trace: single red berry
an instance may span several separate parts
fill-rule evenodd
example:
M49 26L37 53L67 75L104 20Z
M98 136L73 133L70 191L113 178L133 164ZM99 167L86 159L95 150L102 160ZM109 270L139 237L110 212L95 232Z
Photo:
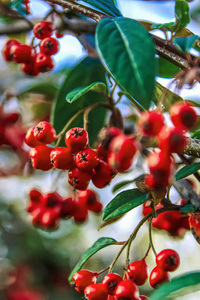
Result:
M137 260L129 264L127 271L129 279L131 279L135 284L140 286L144 284L146 281L148 277L148 269L147 265L145 261L145 259L141 259L143 260Z
M187 141L185 136L181 130L177 128L169 128L163 127L163 128L160 132L158 137L159 139L159 147L163 153L163 154L166 153L170 154L171 153L178 153L178 154L182 153L187 143Z
M46 227L50 228L54 228L58 226L59 218L57 212L51 209L47 210L45 210L42 214L41 218L40 219L40 225Z
M111 168L117 171L118 172L123 172L128 169L131 165L132 161L137 149L134 140L123 134L122 134L113 138L109 145L109 151L107 161Z
M195 124L198 118L198 116L192 105L186 102L181 102L183 103L178 103L171 106L170 111L171 119L175 127L180 129L183 130L190 130Z
M25 138L25 143L30 147L35 147L45 145L45 144L36 139L34 135L34 131L35 127L31 127L27 132Z
M83 190L87 189L87 187L92 176L91 172L84 171L78 168L72 168L74 169L70 169L68 175L68 180L69 184L73 186L74 188L78 189Z
M192 233L199 243L200 237L200 213L191 213L187 215L189 215L189 222L190 228L192 232Z
M75 209L72 216L75 222L79 224L80 223L82 223L86 221L88 217L88 210L86 206L82 205L82 203L78 202L77 204L76 202Z
M156 259L156 263L158 267L164 271L171 271L169 272L175 271L178 267L180 263L180 258L177 252L171 249L164 249L159 253L157 254Z
M12 125L16 123L19 119L20 118L20 114L18 113L9 113L5 115L5 121L4 119L5 124L10 125Z
M21 43L20 41L16 40L8 40L4 46L3 49L3 51L2 51L4 59L9 62L14 60L14 58L12 54L11 56L10 50L12 46L16 45L20 45Z
M14 44L10 49L10 54L13 58L13 62L14 61L17 63L26 63L30 62L31 59L32 47L25 44Z
M100 132L98 137L99 143L100 141L101 147L105 150L107 150L109 146L109 145L113 138L119 135L120 135L124 133L118 128L114 127L103 127Z
M124 280L118 283L117 287L115 289L114 295L120 300L120 299L133 300L138 300L139 298L139 291L137 286L134 282L129 279L125 280Z
M47 21L41 21L36 24L35 24L33 28L33 32L36 38L41 39L43 39L52 35L54 30L54 27L52 23Z
M144 295L140 295L139 298L141 300L148 300L149 298L148 297Z
M149 278L149 282L150 284L153 288L157 288L159 285L165 283L163 282L168 282L170 281L169 277L168 272L166 272L161 269L157 266L151 271Z
M107 274L104 278L103 277L102 284L106 292L110 295L114 295L115 287L116 289L117 284L123 280L123 279L119 274L115 273L111 273Z
M88 270L80 270L74 274L72 278L72 283L73 281L76 290L81 293L84 293L85 288L90 285L96 283L97 275L97 273L92 272Z
M99 163L99 158L96 151L95 151L90 148L87 148L77 153L76 156L75 161L77 166L81 169L86 171L90 171L96 167Z
M92 284L86 287L85 291L84 292L84 293L88 300L107 300L107 297L108 295L104 289L103 285L100 283L95 283L97 284Z
M44 171L51 169L53 166L51 163L50 158L50 154L52 150L53 149L47 146L38 146L36 147L31 149L29 153L29 157L30 156L33 168L38 169L40 169Z
M40 225L41 218L43 214L43 207L40 205L39 205L31 212L32 220L33 225Z
M44 39L43 40L40 45L40 49L41 53L42 53L49 56L56 54L59 50L59 42L55 39L51 37L48 37Z
M150 111L142 112L140 117L138 127L139 125L140 130L142 135L151 136L157 136L164 124L164 118L161 112L157 110L153 110L155 111Z
M37 55L36 54L32 54L30 58L30 61L28 63L24 63L21 65L21 69L23 73L29 76L36 76L40 73L39 72L36 66L36 59Z
M96 192L93 191L89 189L81 191L79 191L78 198L79 196L79 201L83 202L87 208L87 209L96 213L98 213L102 211L102 204L98 201Z
M114 176L116 175L116 171L115 173L108 164L102 160L100 160L98 166L93 170L92 181L95 186L99 188L103 188L109 184Z
M100 158L105 161L107 161L108 151L109 150L104 148L103 149L102 144L99 144L97 149L97 153Z
M56 140L56 132L54 128L50 123L45 121L41 121L37 126L36 124L34 131L34 135L35 139L36 139L41 142L45 144L49 144Z
M72 215L75 213L76 209L76 204L73 198L71 197L69 197L64 200L63 201L61 207L60 217L62 218L74 216Z
M40 200L42 196L42 195L38 190L34 189L32 190L31 190L29 195L30 199L30 200L27 207L27 211L30 213L32 213L38 206L39 204L40 206Z
M53 69L54 65L53 59L49 56L46 55L42 53L38 53L36 56L35 62L35 66L37 71L43 73L51 71Z
M57 147L52 150L50 157L51 162L54 166L55 168L60 169L66 170L71 168L75 165L74 160L74 159L73 155L69 149L70 148L64 147Z
M54 192L50 193L48 193L43 195L41 201L41 202L45 207L46 208L54 208L57 213L60 214L61 207L62 205L63 199L58 193Z
M83 150L86 146L88 142L88 134L86 130L82 128L76 127L67 131L65 135L65 142L67 146L71 151L73 153L79 152L79 151Z

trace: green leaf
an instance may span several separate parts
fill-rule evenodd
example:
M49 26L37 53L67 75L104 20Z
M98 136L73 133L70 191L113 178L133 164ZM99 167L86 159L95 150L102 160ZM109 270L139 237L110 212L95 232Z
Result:
M107 14L115 17L116 16L120 16L122 15L120 11L118 10L116 6L113 2L112 0L83 0L83 2L87 3Z
M156 104L157 103L159 103L159 102L162 98L163 93L166 89L167 91L163 103L167 111L170 109L171 105L176 103L179 102L183 101L182 96L181 98L178 94L174 93L165 87L160 84L161 83L156 82L155 85L154 95L157 100Z
M189 204L185 206L180 209L180 212L183 213L189 213L195 211L196 208L195 207L193 204Z
M177 21L179 25L179 28L183 28L187 26L190 22L189 8L189 4L184 0L176 0L175 5L175 16Z
M196 139L200 139L200 129L196 130L193 134L192 132L192 138Z
M67 94L66 98L67 102L71 103L77 100L82 96L88 92L89 91L94 91L102 93L106 93L106 85L103 83L99 82L95 82L86 87L80 87L73 90Z
M176 66L172 63L161 57L157 57L156 59L158 62L158 71L156 75L157 76L164 78L173 78L181 69Z
M97 51L101 60L108 71L113 77L120 87L126 91L142 106L146 109L149 108L154 88L156 63L155 58L155 46L152 38L146 29L138 22L132 19L121 17L111 19L103 19L98 23L96 33L96 43ZM145 51L141 51L141 49L145 49Z
M177 181L188 176L193 174L199 170L200 168L200 163L191 163L193 164L184 167L177 171L176 175L175 176L176 181Z
M175 22L170 22L166 23L158 23L154 24L151 26L151 30L155 29L168 30L172 32L175 32L178 27L178 24Z
M189 50L195 46L199 40L200 39L198 35L191 35L193 36L185 37L180 37L174 38L174 43L184 52L189 52Z
M71 272L68 278L68 279L70 283L72 282L72 278L75 273L79 271L91 256L92 256L97 252L102 249L110 245L114 245L118 242L114 239L106 237L101 237L103 238L100 238L89 248L83 254L76 265Z
M99 60L92 58L88 57L84 59L70 71L63 83L60 89L54 106L52 111L51 120L54 127L57 133L61 131L72 116L79 110L87 107L92 104L99 102L105 103L105 97L100 94L90 90L87 94L83 94L79 100L72 103L66 102L65 98L68 93L72 90L81 86L87 86L95 82L101 82L106 84L105 71L102 65ZM89 124L88 129L90 140L91 146L96 140L99 130L103 127L105 118L107 112L105 108L99 107L92 110L89 115ZM71 123L71 127L83 127L83 119L80 115L75 121ZM61 145L65 145L63 138Z
M125 180L127 181L123 181L116 184L112 189L112 193L114 193L124 187L128 185L133 183L133 180Z
M195 291L193 290L199 290L200 286L200 272L195 272L193 273L188 273L183 275L179 277L173 278L170 282L163 285L150 296L149 300L154 300L175 299L179 297L184 296L190 293Z
M146 194L142 193L139 189L132 189L121 192L117 195L106 207L103 212L103 217L102 217L104 221L110 220L119 216L125 213L142 204L148 200L148 194Z

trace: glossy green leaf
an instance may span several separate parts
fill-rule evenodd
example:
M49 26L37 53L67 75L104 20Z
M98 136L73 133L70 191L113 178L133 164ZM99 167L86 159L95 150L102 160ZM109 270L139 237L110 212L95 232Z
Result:
M178 29L178 24L175 22L169 22L167 23L158 23L154 24L151 26L151 30L155 29L168 30L172 32L176 31L177 27Z
M133 180L124 180L126 181L122 181L116 184L112 189L112 193L115 193L116 192L122 188L128 185L133 183Z
M193 174L199 170L200 168L200 163L191 163L193 164L184 167L177 171L176 175L175 176L176 181L177 181L188 176Z
M116 17L114 16L119 16L123 15L121 13L113 2L112 0L84 0L82 1L91 5L95 8L98 9L107 14Z
M96 43L97 51L101 60L108 71L115 79L119 86L126 91L142 106L146 109L149 108L154 88L156 63L155 58L155 46L152 38L146 29L138 22L132 19L121 17L111 19L104 19L99 22L96 32ZM141 51L141 49L145 49L145 51Z
M176 0L175 5L175 16L177 21L179 25L179 28L183 28L187 26L190 22L189 8L189 4L184 0Z
M94 91L102 93L106 93L106 85L103 83L99 82L95 82L86 87L79 87L69 92L66 97L67 102L71 103L77 100L85 94L90 91Z
M129 189L131 190L127 190L120 193L114 198L112 200L106 207L103 212L103 217L102 217L104 221L110 220L119 216L125 213L142 204L148 200L148 194L146 194L142 193L139 189Z
M175 299L195 291L195 290L199 290L200 286L200 272L195 272L193 273L188 273L178 277L172 279L171 282L167 283L163 285L159 288L150 296L149 300L156 300Z
M199 36L197 35L191 35L193 36L185 37L178 37L174 39L174 43L184 52L189 52L189 50L195 46L199 40Z
M200 139L200 129L196 130L196 131L192 133L192 138L196 139Z
M67 94L72 90L81 86L88 86L94 82L101 82L106 84L105 71L102 65L99 60L88 57L84 59L69 72L60 89L54 106L52 111L51 120L54 127L58 133L63 129L65 125L74 114L81 109L85 108L92 104L99 102L105 103L105 97L101 94L90 90L87 94L83 94L79 100L72 103L68 103L65 99ZM91 146L95 142L99 131L104 125L105 116L107 112L105 108L99 107L92 110L89 115L89 124L88 129L90 141ZM83 127L83 116L79 116L75 121L71 123L71 127ZM63 139L61 145L65 145Z
M156 76L158 76L164 78L173 78L181 69L176 66L172 63L161 57L157 57L156 59L158 62L158 70Z
M111 245L115 245L117 242L116 240L108 237L104 237L100 238L89 248L84 252L76 265L71 272L68 278L69 282L71 283L73 275L80 270L90 257L94 255L95 253L104 248Z
M196 208L195 207L193 204L189 204L185 206L180 209L180 212L183 213L189 213L195 211Z
M181 98L178 94L174 93L168 89L160 84L161 83L156 82L155 85L155 87L154 94L157 101L156 103L160 103L159 102L162 98L163 92L167 89L167 90L163 103L167 111L170 109L171 105L176 103L179 102L183 101L182 96Z

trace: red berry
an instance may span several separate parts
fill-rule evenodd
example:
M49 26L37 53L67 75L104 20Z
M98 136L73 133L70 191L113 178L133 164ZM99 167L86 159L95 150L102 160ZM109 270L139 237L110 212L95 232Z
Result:
M43 73L51 71L53 69L54 65L53 59L49 56L46 55L42 53L38 53L36 57L35 64L36 70L39 72Z
M36 139L41 142L45 144L49 144L56 140L56 132L54 128L49 122L43 121L36 126L35 125L34 134L35 139Z
M75 161L77 166L81 169L86 171L90 171L96 167L99 163L99 159L96 151L95 151L90 148L87 148L77 153L76 156Z
M40 206L40 200L42 196L42 195L38 190L34 189L30 191L30 200L27 207L27 211L30 213L32 213L38 206L39 204Z
M30 58L30 61L28 63L24 63L21 65L21 69L23 73L29 76L37 76L39 73L38 69L36 67L36 56L37 56L36 54L32 54Z
M13 62L14 61L17 63L26 63L30 62L31 59L32 47L25 44L14 44L10 49L10 54L13 58Z
M195 124L198 118L198 116L196 112L190 104L186 102L182 102L184 103L178 103L171 106L170 111L171 119L175 127L176 127L182 130L190 130Z
M34 136L34 131L35 127L31 127L27 132L25 138L25 143L30 147L35 147L45 145L45 144L37 140Z
M74 168L70 170L69 171L68 176L68 180L69 184L73 186L74 188L78 189L83 190L87 189L87 187L92 176L90 172L84 171L78 168Z
M68 199L63 200L61 208L60 217L63 218L71 216L75 213L76 209L76 204L73 198L71 197L66 198Z
M53 24L51 22L45 21L41 21L36 24L35 24L33 28L33 32L36 38L41 39L43 39L52 35L54 30Z
M164 118L161 112L157 110L152 111L142 112L139 120L139 124L138 125L142 134L148 136L155 136L159 133L162 128L164 124Z
M48 37L44 39L43 40L40 45L40 49L41 53L42 53L49 56L56 54L59 50L59 44L57 40L51 37Z
M167 128L163 127L163 128L160 132L158 137L159 139L159 147L163 153L169 153L167 154L174 153L182 153L187 143L187 141L185 136L181 130L177 128Z
M88 212L87 207L83 205L80 203L76 203L75 209L73 213L73 218L76 223L82 223L86 221L88 217Z
M100 160L98 166L93 170L92 181L95 186L99 188L103 188L109 184L112 179L116 174L107 163L102 160Z
M96 283L97 275L97 273L92 272L88 270L80 270L74 274L72 278L72 282L74 283L75 287L76 290L81 293L84 293L85 288L90 285Z
M52 228L59 226L58 225L59 219L57 212L51 209L47 210L45 210L42 214L41 218L40 219L40 225L45 227Z
M55 34L56 38L58 38L58 39L63 37L65 35L63 34L62 34L56 31Z
M149 281L150 285L154 288L156 288L161 284L165 282L169 282L170 281L169 278L168 272L166 272L161 269L157 266L151 271L151 273L149 277Z
M107 300L107 297L108 295L104 289L103 285L100 283L95 283L97 284L92 284L86 287L85 291L84 292L84 293L88 300Z
M112 295L108 295L107 300L118 300L118 298L116 296Z
M87 189L88 190L80 191L79 190L78 198L79 196L79 201L83 202L87 208L87 209L92 211L98 213L102 211L102 204L98 201L96 193L94 191Z
M117 286L115 290L114 294L117 298L118 299L134 300L138 300L139 298L139 291L136 284L129 279L126 280L122 281L117 285Z
M47 146L37 146L39 147L32 148L29 153L29 157L30 156L33 168L38 169L40 169L44 171L51 169L53 166L51 163L50 158L50 154L52 150L53 149Z
M189 216L189 222L190 228L193 234L198 241L199 241L200 233L200 213L192 213L188 214Z
M131 165L134 156L136 152L136 146L134 140L123 134L122 134L113 138L109 145L109 150L108 157L107 161L111 168L117 171L118 172L122 172L128 169Z
M114 273L111 273L107 274L104 278L103 277L102 284L106 292L110 295L114 295L115 287L116 289L117 284L123 280L123 278L118 274Z
M141 259L143 260L137 260L129 264L127 271L129 279L131 279L137 285L143 285L146 281L148 277L148 269L147 265L145 261L145 259Z
M79 151L83 150L86 146L88 142L88 134L86 130L82 128L76 127L67 131L65 135L65 142L67 146L71 151L73 153L79 152Z
M150 299L146 296L142 295L138 297L140 298L138 299L142 300L146 300Z
M3 121L7 124L12 125L16 123L19 119L20 118L20 114L18 113L9 113L5 115L5 121Z
M157 254L156 259L156 263L158 267L164 271L171 271L169 272L175 271L178 267L180 263L180 259L178 253L175 251L171 249L164 249L159 253Z
M3 56L5 60L9 62L14 60L14 58L12 54L11 56L10 50L12 46L16 45L20 45L21 43L20 41L14 40L8 40L4 46L3 50L2 53L3 51Z
M74 163L74 159L72 154L68 147L57 147L52 150L50 157L51 162L54 166L55 168L60 169L69 169L73 167Z

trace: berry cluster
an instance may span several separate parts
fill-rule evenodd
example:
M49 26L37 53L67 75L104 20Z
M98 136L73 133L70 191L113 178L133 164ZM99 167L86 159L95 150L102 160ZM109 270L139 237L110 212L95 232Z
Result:
M72 280L74 286L76 290L80 293L84 293L88 300L116 300L120 299L135 300L142 300L149 299L145 296L139 295L139 291L138 287L144 284L148 278L148 267L146 263L144 257L142 260L138 260L133 262L129 264L127 269L125 273L125 279L122 278L122 276L116 273L108 273L103 279L101 283L96 283L98 277L101 272L92 272L88 270L83 270L79 271L73 275ZM149 282L152 287L156 288L162 283L169 280L168 272L174 271L178 268L180 261L179 256L177 252L171 249L165 249L156 255L156 262L157 266L153 269L149 277Z
M178 211L167 211L162 213L161 213L155 218L153 218L152 223L152 227L163 230L167 231L171 236L180 236L184 235L185 231L190 229L189 222L189 217L187 216L182 216L180 212ZM152 213L152 208L150 207L148 202L147 202L143 204L143 215L145 216L150 213ZM157 206L156 204L155 210L162 208L163 206L162 204L158 204Z
M30 199L28 204L27 211L31 214L32 218L32 223L37 226L49 228L54 228L58 227L60 219L73 217L75 222L83 222L87 219L88 211L92 211L98 214L102 209L102 205L99 201L95 192L91 190L80 191L73 196L69 196L68 198L64 199L56 192L44 194L40 193L38 190L34 189L30 191Z
M102 188L108 185L117 172L121 172L127 170L130 166L136 152L136 148L134 140L123 134L119 129L112 127L108 128L109 141L106 142L106 147L104 148L102 144L99 144L98 149L94 150L88 147L88 134L85 129L77 127L68 130L65 135L65 142L67 147L57 147L53 148L46 145L55 141L57 137L56 132L52 125L48 122L42 121L36 126L29 129L24 140L28 146L33 147L30 151L29 155L31 159L32 165L35 169L39 169L45 171L51 169L53 166L58 169L69 170L68 175L68 180L70 185L79 190L83 190L87 189L90 179L97 188Z
M175 127L170 128L164 125L164 118L160 111L158 110L147 112L142 113L138 124L140 132L142 136L154 137L157 141L160 151L151 153L147 159L147 163L149 168L150 174L146 176L145 181L147 187L151 190L159 189L163 189L172 183L175 167L174 161L172 157L172 153L182 154L183 150L187 143L185 133L189 130L194 126L196 122L198 117L193 107L189 103L185 102L186 103L179 103L172 106L170 110L170 114L171 120Z
M3 55L4 59L8 62L13 62L21 64L21 69L24 74L31 76L36 76L40 73L48 72L52 70L54 66L54 61L53 63L52 55L56 54L59 50L59 43L56 38L51 37L55 29L52 23L47 21L39 21L33 28L34 37L40 40L40 44L36 46L28 45L24 44L17 40L8 40L5 45L3 49ZM36 48L38 46L39 50L37 53ZM60 37L58 34L56 37Z

